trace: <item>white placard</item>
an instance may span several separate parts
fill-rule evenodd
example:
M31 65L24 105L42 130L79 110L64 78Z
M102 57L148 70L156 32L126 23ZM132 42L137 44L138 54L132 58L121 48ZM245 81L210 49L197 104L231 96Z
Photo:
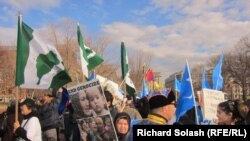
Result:
M203 89L202 91L202 95L203 111L203 118L209 120L217 119L216 115L217 113L217 108L218 104L224 101L225 101L224 98L224 93L221 91L212 90L208 89Z

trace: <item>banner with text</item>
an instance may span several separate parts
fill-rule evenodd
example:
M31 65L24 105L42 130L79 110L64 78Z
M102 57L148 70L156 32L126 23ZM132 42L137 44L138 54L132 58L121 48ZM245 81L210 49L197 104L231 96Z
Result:
M202 99L203 105L202 109L203 111L203 115L204 119L213 121L212 120L217 118L216 116L217 112L217 108L218 104L224 101L225 100L224 97L224 93L221 91L214 90L208 89L203 89L202 92Z

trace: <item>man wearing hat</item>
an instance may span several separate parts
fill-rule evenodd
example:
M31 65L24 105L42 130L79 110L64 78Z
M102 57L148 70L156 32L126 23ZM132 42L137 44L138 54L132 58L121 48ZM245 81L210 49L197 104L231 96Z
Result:
M28 98L21 101L20 105L21 113L24 117L24 118L21 125L20 124L17 120L14 124L14 132L17 137L19 137L19 141L42 141L41 132L41 126L38 118L36 113L33 109L35 108L35 102L31 99Z
M175 95L173 91L171 90L166 94L168 95L161 94L153 95L153 96L149 98L149 102L150 112L147 117L147 118L140 122L139 124L141 124L148 125L146 124L153 125L166 125L169 120L173 118L175 111Z

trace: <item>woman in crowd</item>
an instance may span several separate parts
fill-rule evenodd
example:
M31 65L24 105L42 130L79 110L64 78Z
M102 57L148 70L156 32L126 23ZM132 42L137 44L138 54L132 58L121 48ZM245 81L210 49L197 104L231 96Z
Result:
M217 115L218 121L217 119L216 124L221 125L240 125L244 124L244 118L240 113L239 101L235 100L234 101L230 100L229 100L220 103L217 108Z
M14 124L14 132L17 137L19 137L18 141L42 141L42 135L41 126L38 118L36 113L33 108L35 107L35 102L31 99L25 99L24 101L20 103L21 114L24 116L24 121L23 119L21 126L18 120Z
M129 115L127 113L123 112L122 112L120 113L119 113L115 116L114 121L114 123L116 131L118 138L119 141L129 141L129 136L130 124L131 120Z

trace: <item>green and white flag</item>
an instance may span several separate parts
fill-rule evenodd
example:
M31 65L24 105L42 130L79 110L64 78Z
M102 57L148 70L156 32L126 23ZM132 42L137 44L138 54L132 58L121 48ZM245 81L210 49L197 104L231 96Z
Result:
M89 63L86 52L84 46L83 38L81 33L79 25L77 27L77 32L78 42L80 49L80 57L82 70L85 77L88 78L88 69L87 67Z
M53 46L47 44L39 38L37 32L32 29L21 20L21 15L18 18L18 32L17 47L16 70L16 85L23 88L41 89L45 89L52 88L57 89L69 82L71 82L71 79L68 74L64 67L61 56Z
M96 52L95 52L85 45L84 42L80 29L79 24L77 27L78 42L80 49L81 66L82 68L83 73L87 79L88 77L88 71L92 70L93 69L103 62L104 61L102 57L96 54Z
M122 41L121 46L121 65L122 75L122 79L125 80L127 93L129 93L130 96L133 96L134 95L136 90L135 91L135 87L130 77L128 63L128 59L124 43Z

